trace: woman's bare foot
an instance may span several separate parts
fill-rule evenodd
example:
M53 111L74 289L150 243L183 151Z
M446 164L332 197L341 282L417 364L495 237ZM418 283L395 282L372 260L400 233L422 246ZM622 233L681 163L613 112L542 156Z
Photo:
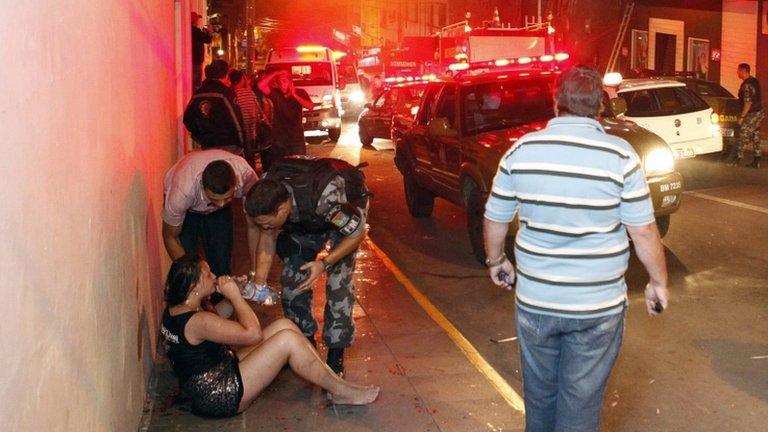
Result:
M342 394L334 394L328 393L328 398L333 404L342 405L366 405L374 402L377 398L380 391L380 387L374 386L362 387L356 386L354 387L350 387Z

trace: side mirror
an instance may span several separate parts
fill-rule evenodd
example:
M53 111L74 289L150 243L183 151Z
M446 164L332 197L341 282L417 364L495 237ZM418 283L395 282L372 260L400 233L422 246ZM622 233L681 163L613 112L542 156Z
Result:
M429 134L434 136L441 137L454 137L458 136L457 130L452 129L447 118L445 117L437 117L428 122L428 130Z
M620 115L627 111L627 102L625 98L620 96L611 100L611 106L612 110L616 115Z
M339 90L343 90L346 86L346 81L344 77L339 77L338 80L338 88Z

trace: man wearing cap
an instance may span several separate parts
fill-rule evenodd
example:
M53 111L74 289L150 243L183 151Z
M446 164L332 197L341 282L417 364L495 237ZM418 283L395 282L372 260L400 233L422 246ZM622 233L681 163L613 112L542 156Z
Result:
M202 16L194 11L191 13L192 27L191 31L192 45L192 68L193 90L195 90L201 85L202 81L203 64L205 59L204 50L205 49L204 45L212 42L212 36L209 30L204 30L199 27L199 23Z
M194 253L198 251L199 238L202 238L206 258L213 273L217 275L230 274L230 262L233 244L233 218L230 203L234 198L242 198L259 177L242 157L220 149L210 149L199 151L194 151L182 157L167 173L164 180L164 188L163 227L162 231L164 244L171 259L175 260L189 253ZM255 251L259 238L259 231L248 231L249 250Z

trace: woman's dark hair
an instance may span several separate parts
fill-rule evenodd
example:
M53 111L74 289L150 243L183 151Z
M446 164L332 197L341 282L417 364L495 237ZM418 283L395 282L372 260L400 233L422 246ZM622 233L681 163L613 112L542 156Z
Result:
M558 79L555 99L558 111L558 115L568 115L593 118L597 117L600 107L600 103L603 89L602 80L598 72L594 68L584 65L576 65L565 71Z
M169 307L181 304L185 301L191 288L200 280L201 274L201 265L203 261L201 257L196 255L186 255L174 261L169 270L166 282L165 291L165 300Z
M278 181L269 179L262 179L255 184L247 193L244 206L247 214L251 217L273 215L277 213L279 205L288 200L290 195L286 187Z

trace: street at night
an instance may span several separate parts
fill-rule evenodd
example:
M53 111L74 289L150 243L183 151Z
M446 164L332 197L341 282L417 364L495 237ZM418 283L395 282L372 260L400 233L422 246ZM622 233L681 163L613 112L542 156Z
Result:
M3 48L0 171L3 175L0 265L4 289L0 312L0 431L567 432L768 432L768 111L763 100L768 82L768 0L232 0L52 1L30 0L0 7Z

